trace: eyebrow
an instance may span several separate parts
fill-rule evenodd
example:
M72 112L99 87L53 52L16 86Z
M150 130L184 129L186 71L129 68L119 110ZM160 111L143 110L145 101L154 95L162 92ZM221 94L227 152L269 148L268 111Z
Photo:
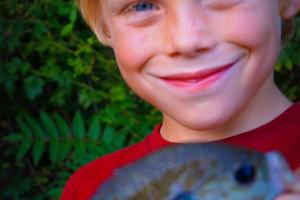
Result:
M114 3L112 4L117 3L124 1L125 0L105 0L107 4L108 3Z
M107 9L114 13L115 13L118 8L119 5L122 0L105 0L105 2L104 2L107 7Z
M116 0L105 0L106 2L110 2L110 1L116 1ZM118 1L118 0L117 1Z
M114 4L117 3L122 3L125 1L123 0L105 0L107 4L108 3ZM132 1L133 3L133 0L127 0L127 2L131 2Z

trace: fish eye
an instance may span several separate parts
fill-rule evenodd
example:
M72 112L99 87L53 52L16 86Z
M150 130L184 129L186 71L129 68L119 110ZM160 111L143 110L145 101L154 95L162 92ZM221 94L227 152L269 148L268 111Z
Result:
M237 183L244 185L250 184L255 180L256 174L256 170L254 165L250 163L243 163L238 167L234 173L234 178Z
M186 192L181 192L172 200L193 200L193 194L190 192L188 191L184 191Z

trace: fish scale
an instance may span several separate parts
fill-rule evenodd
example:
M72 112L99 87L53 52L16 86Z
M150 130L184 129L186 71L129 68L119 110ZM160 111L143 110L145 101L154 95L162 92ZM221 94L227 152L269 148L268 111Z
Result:
M223 199L238 200L242 199L261 200L270 200L283 191L286 184L293 181L294 177L287 164L280 154L276 152L272 152L265 154L252 150L221 143L207 143L205 144L187 144L173 145L153 153L133 163L119 169L115 171L114 175L99 188L92 198L92 200L171 200L210 200Z

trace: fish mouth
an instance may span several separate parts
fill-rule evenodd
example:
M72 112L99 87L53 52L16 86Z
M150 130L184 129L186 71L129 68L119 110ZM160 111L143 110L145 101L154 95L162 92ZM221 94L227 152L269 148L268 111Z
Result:
M274 196L275 196L287 190L288 185L294 184L296 182L296 178L293 173L287 162L281 154L275 151L271 152L269 152L265 155L267 168L270 182L271 189L272 191Z

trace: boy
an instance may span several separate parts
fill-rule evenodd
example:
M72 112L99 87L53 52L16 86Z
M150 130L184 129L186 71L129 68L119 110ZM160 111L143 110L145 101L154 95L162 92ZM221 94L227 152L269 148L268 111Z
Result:
M104 181L112 175L113 170L136 160L150 153L173 143L179 143L219 141L243 146L265 152L273 150L278 150L285 156L295 171L300 167L300 104L291 102L279 91L273 80L273 67L276 62L281 46L281 29L283 20L291 19L300 10L300 0L112 0L76 0L85 18L101 42L113 48L120 71L128 86L138 95L161 111L163 115L162 124L157 126L153 132L141 142L87 164L76 172L69 180L62 195L61 200L88 199ZM287 194L282 195L277 199L300 199L300 183L291 186Z

